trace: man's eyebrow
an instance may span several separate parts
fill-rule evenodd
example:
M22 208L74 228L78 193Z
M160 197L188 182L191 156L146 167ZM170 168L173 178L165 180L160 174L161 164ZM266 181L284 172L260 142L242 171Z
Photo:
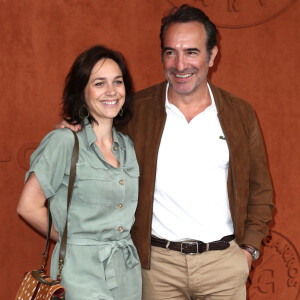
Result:
M188 48L184 49L185 52L189 52L191 51L198 52L202 52L197 48ZM175 49L171 47L165 47L164 49L163 47L163 52L170 50L175 51Z
M169 50L176 50L173 48L169 47L165 47L164 49L163 47L163 52Z
M201 51L197 48L188 48L184 50L187 52L194 51L195 52L199 52Z

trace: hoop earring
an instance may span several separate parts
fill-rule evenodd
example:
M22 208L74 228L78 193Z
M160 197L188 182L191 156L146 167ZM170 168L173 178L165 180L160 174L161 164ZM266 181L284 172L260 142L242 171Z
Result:
M80 119L84 120L85 119L89 117L89 112L87 108L86 109L86 105L82 105L79 110L78 114ZM82 109L86 111L86 116L83 115Z
M124 112L123 107L122 107L119 112L118 114L121 118L122 117Z

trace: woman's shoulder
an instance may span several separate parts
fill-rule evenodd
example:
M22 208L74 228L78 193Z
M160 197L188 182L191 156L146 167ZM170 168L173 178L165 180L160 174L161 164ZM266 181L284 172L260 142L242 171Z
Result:
M70 153L72 150L74 146L74 136L70 129L69 129L63 128L65 129L57 129L50 132L45 136L37 148L34 152L31 159L35 159L36 157L47 156L63 155L65 153Z
M72 146L74 143L74 136L71 130L66 128L61 128L63 129L56 129L48 133L43 139L41 143L41 145L46 144L51 144L58 147L61 146Z
M56 165L64 164L63 161L70 157L74 146L74 137L72 132L68 129L57 129L50 132L44 137L42 141L37 148L32 154L30 160L31 166L38 164L43 164L47 165L49 162L56 163ZM56 162L60 161L60 163Z

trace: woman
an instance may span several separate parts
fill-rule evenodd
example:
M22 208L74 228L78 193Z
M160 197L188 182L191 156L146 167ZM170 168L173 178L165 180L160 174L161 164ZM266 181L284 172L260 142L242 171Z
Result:
M127 123L132 111L132 81L125 62L121 54L101 46L95 46L80 54L74 63L67 77L63 97L63 117L70 122L81 125L83 129L77 133L79 141L79 157L76 167L76 177L68 217L68 232L66 256L62 272L62 284L66 289L66 299L73 300L102 299L121 299L136 300L141 299L141 269L136 249L131 240L130 233L137 204L139 170L132 142L129 137L117 132L113 125ZM26 174L25 185L18 204L18 213L35 228L44 234L47 230L47 210L45 206L46 199L48 199L54 226L50 237L57 241L51 260L51 277L56 278L58 271L58 255L61 237L65 225L68 182L71 156L75 138L69 129L60 129L51 132L45 137L31 158L30 170Z

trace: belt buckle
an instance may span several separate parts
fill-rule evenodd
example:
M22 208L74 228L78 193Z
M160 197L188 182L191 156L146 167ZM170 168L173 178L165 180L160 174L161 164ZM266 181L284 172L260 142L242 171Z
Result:
M198 254L199 247L198 242L181 242L181 254L185 254L186 256L186 254L193 255ZM190 244L188 245L196 244L196 252L194 253L184 253L183 250L183 244Z

